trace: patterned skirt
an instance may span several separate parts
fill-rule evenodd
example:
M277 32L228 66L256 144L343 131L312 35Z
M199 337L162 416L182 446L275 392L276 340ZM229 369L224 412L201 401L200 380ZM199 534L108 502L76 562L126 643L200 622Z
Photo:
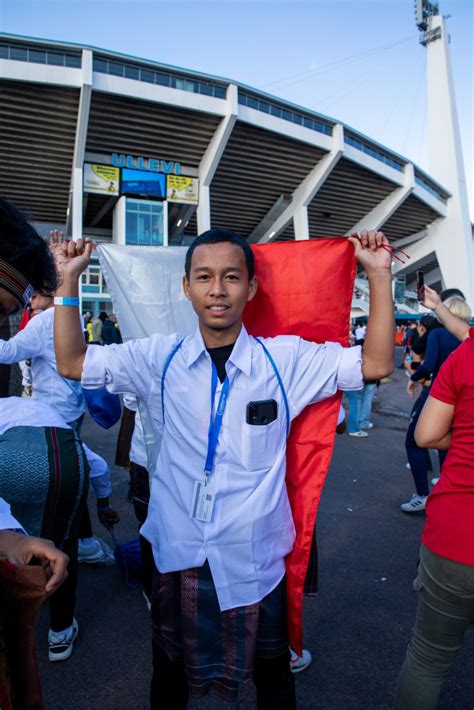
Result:
M29 534L52 540L58 547L62 547L65 540L77 537L80 515L87 499L89 480L89 466L81 442L72 429L27 426L12 428L0 435L0 496L10 504L12 513Z
M285 579L268 595L258 603L221 612L208 562L202 567L173 573L161 574L156 569L153 582L152 605L153 640L167 655L172 661L184 661L191 696L196 698L203 697L209 692L227 701L236 702L240 683L252 681L255 658L269 659L278 657L288 651Z

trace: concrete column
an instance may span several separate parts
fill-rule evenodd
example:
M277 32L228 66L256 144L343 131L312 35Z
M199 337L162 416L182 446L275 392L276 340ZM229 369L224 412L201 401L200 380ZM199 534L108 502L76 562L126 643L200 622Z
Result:
M201 233L211 228L210 187L221 158L231 134L238 116L238 89L236 85L230 84L227 88L227 98L226 113L217 128L201 160L199 167L199 203L197 209L197 221L198 233Z
M83 169L92 90L92 79L93 57L92 50L82 50L82 83L80 95L73 160L73 165L66 231L75 240L82 238L83 228Z
M353 230L359 232L364 229L368 229L379 230L402 204L413 191L415 187L414 168L413 164L409 163L405 165L404 174L404 185L397 188L385 198L366 215L355 224L349 232ZM387 235L389 239L390 234Z
M294 191L291 202L277 220L267 228L266 232L258 241L264 243L276 238L286 227L290 221L294 219L295 239L309 239L309 228L307 208L339 160L344 151L344 130L342 124L336 124L333 129L333 147L319 162Z
M434 241L436 254L446 287L460 287L470 302L474 304L474 261L471 226L469 215L467 193L449 49L449 39L446 27L446 20L440 16L429 17L428 29L432 36L442 35L438 38L429 40L426 45L427 57L427 106L428 142L430 175L448 189L452 195L448 200L446 217L435 222L428 227L428 232Z

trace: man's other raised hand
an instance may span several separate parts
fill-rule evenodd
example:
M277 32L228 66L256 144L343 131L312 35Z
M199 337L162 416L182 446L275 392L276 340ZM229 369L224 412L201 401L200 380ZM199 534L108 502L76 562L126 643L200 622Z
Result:
M81 274L86 270L89 263L92 250L94 246L91 240L88 239L84 240L80 239L76 241L66 239L62 233L55 230L50 232L49 246L55 260L57 272L61 279L78 280Z
M368 273L374 271L386 270L390 271L392 258L390 251L388 240L383 232L374 230L363 230L360 234L353 230L347 238L353 244L356 258L360 266L364 267Z

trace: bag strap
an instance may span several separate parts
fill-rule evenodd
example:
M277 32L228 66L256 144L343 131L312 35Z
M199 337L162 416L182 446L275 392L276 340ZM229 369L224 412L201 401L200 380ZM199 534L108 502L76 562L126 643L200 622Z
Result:
M255 338L262 348L271 365L281 390L285 407L287 424L286 425L286 434L288 439L291 425L290 411L288 400L285 388L277 366L273 358L261 339ZM183 339L177 343L177 344L168 357L164 365L161 383L161 399L163 423L165 419L164 398L164 392L165 378L170 365L174 357L182 345L184 339Z
M180 348L184 340L185 339L181 339L176 345L169 355L165 363L163 370L161 381L161 397L162 411L163 425L165 420L164 397L164 390L165 380L166 374L171 363L174 357Z
M260 344L272 367L277 380L281 390L284 401L287 423L286 430L288 439L291 423L289 404L285 388L280 374L276 364L273 358L261 339L256 337L255 336L255 340Z

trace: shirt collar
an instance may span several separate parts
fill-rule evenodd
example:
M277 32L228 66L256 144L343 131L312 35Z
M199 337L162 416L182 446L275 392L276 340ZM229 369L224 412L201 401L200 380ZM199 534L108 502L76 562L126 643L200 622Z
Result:
M249 377L251 370L251 345L250 338L243 324L242 327L229 359L229 361ZM188 340L188 352L186 364L188 368L192 366L205 351L206 353L206 347L198 326L196 331Z

